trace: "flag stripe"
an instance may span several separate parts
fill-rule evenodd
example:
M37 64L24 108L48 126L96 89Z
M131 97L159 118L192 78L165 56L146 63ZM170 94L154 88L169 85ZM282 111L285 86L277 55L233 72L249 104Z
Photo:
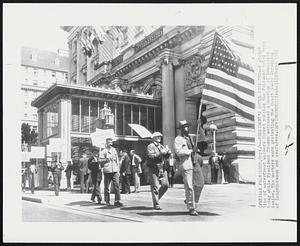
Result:
M237 76L237 78L243 80L252 84L254 84L254 80L251 78L243 74L238 73Z
M236 89L230 86L226 85L219 81L215 80L207 79L205 84L210 85L216 87L217 87L224 90L234 94L241 98L241 99L245 100L249 102L254 102L254 97L244 93L243 92ZM205 85L204 88L206 88Z
M215 91L205 90L204 93L205 91L204 95L209 95L207 96L215 97L216 100L221 100L234 106L238 108L243 111L248 113L254 115L254 109L241 104L236 101L236 100L221 93L219 93Z
M233 99L239 103L244 105L250 108L254 109L255 104L246 100L242 98L237 94L233 93L223 89L223 88L218 87L207 83L206 85L205 83L205 89L208 90L216 92L227 96Z
M228 103L218 99L214 97L212 97L208 95L202 95L202 99L208 102L211 102L217 104L230 110L234 112L239 114L249 120L254 121L254 115L243 111L239 108Z
M212 80L218 81L224 84L225 85L233 87L233 88L242 92L249 95L250 96L254 96L254 91L250 89L244 87L235 83L231 80L226 79L218 75L214 74L207 73L206 78Z
M230 81L231 81L236 84L248 89L252 91L254 91L254 85L251 83L246 82L228 74L218 69L212 68L207 68L207 73L210 74L214 74L219 76Z
M255 79L255 75L253 71L252 73L252 71L247 69L240 66L238 70L238 73L241 74L242 74L254 80Z

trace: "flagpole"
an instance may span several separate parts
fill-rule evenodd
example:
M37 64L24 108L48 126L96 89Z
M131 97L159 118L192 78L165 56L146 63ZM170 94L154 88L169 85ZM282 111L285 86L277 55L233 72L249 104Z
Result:
M201 115L202 101L200 97L200 104L198 112L197 128L196 137L196 145L198 149L198 141L199 137L198 137L201 124Z

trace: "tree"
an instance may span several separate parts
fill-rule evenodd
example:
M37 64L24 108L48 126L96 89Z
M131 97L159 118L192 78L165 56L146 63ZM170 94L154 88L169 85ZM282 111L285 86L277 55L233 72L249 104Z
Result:
M23 144L24 142L31 145L36 143L38 138L38 135L33 128L32 131L28 123L23 123L21 127L21 131L22 135L21 139Z

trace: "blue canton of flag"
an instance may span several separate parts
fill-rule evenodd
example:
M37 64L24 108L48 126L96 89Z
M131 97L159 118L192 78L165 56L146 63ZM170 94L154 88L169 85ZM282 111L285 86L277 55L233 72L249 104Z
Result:
M243 62L241 57L232 49L232 45L227 40L217 33L215 33L215 36L210 59L209 66L208 65L202 96L202 100L224 107L232 111L249 120L254 121L254 110L255 106L254 99L254 70L250 65Z

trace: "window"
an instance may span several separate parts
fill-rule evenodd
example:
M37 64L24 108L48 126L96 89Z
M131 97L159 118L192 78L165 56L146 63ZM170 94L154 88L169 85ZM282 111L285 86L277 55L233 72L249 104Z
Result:
M26 113L25 112L24 117L27 118L28 114Z
M115 118L116 118L116 134L119 135L123 135L123 119L124 121L123 112L123 106L125 105L121 104L117 104L117 110Z
M131 122L131 105L126 104L125 107L125 135L131 135L131 129L128 124L132 123Z
M139 106L135 105L132 106L133 122L131 123L138 124L139 124ZM133 131L133 135L136 136L138 136L135 131Z
M96 131L98 115L98 101L91 100L90 103L90 127L91 132L95 132Z
M45 107L44 119L46 123L45 125L46 129L46 135L47 137L58 134L58 108L59 104L60 103L56 102L47 107L46 109Z
M37 54L36 53L32 53L30 57L32 59L30 60L37 61Z
M59 63L59 58L56 58L54 62L55 64L55 65L59 66L60 62Z
M89 132L89 100L85 99L82 99L81 102L81 132Z
M56 72L52 72L52 77L55 78L56 76Z
M37 120L37 114L33 114L33 119L36 120Z
M141 120L140 124L145 127L147 128L147 108L144 106L140 106L140 122Z
M34 69L34 76L37 76L38 74L38 70L36 69Z
M150 107L148 107L148 129L150 132L154 132L154 108Z
M79 116L80 110L80 100L77 98L72 98L72 131L79 132L79 120L80 114Z

